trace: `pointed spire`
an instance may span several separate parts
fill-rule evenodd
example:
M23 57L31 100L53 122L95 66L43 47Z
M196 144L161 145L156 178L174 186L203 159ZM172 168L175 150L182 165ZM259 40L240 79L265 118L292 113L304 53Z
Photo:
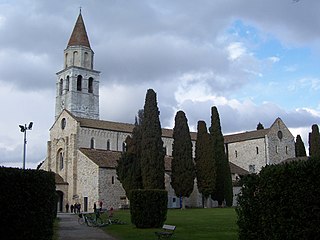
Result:
M78 45L85 46L91 48L84 23L81 12L81 9L77 20L70 38L68 44L68 46L74 46Z

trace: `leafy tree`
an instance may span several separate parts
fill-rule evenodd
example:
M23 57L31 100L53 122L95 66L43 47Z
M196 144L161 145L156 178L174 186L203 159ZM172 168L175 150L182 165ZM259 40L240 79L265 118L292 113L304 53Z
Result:
M164 156L161 126L159 118L159 111L157 106L156 93L152 89L148 89L146 96L144 108L144 116L142 124L141 154L141 172L143 185L144 189L165 189L164 180Z
M183 111L178 111L175 117L175 125L173 129L173 140L172 163L171 168L172 172L171 179L171 184L175 192L176 196L182 197L182 208L185 208L184 197L189 197L193 190L195 174L195 172L192 154L192 145L190 133L189 128L185 114Z
M295 151L296 157L301 157L306 156L306 153L305 146L300 135L297 135L295 145Z
M262 123L260 122L259 122L256 129L259 130L264 129L264 127Z
M319 128L317 124L313 124L315 125L312 125L312 131L313 132L309 133L309 153L310 157L315 158L320 158L320 139Z
M224 144L224 139L221 130L219 114L217 109L214 105L211 109L211 126L209 130L212 137L213 156L217 165L217 169L216 190L213 192L212 197L213 199L218 201L218 203L220 206L225 199L227 206L232 206L233 196L232 180L231 177L230 169L227 157L225 153Z
M118 162L116 169L117 174L118 178L126 192L126 196L130 199L132 194L130 194L131 190L136 189L141 189L142 187L141 168L140 164L141 150L141 125L143 117L143 110L141 115L141 109L138 114L138 120L136 116L135 122L135 126L132 133L132 137L128 136L126 140L127 151L123 153Z
M198 190L203 196L206 203L210 195L215 191L216 177L216 164L213 157L213 151L211 137L207 130L206 123L203 121L198 121L197 132L197 138L195 152L195 165L197 181Z

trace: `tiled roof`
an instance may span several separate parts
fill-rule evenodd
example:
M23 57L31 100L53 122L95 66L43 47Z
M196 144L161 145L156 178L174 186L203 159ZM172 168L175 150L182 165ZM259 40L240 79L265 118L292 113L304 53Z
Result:
M226 135L224 137L224 142L226 143L230 143L243 141L250 140L254 139L263 138L266 136L269 131L269 129L260 129L262 130L258 130L246 132L236 134Z
M80 148L80 151L100 167L105 168L114 168L117 166L117 162L119 159L121 155L121 152L115 151L102 150L98 149Z
M230 171L232 174L245 175L249 174L250 173L246 170L230 162L229 161Z
M121 156L122 152L116 151L111 151L99 149L81 148L80 147L80 151L86 156L100 167L103 168L114 168L117 166L117 162ZM166 155L165 160L165 170L167 171L171 171L171 162L172 158Z
M68 185L68 183L63 180L63 179L59 174L55 173L55 183L58 185Z
M81 127L93 128L98 129L114 131L129 133L132 133L133 129L135 125L133 124L116 122L100 120L93 119L89 119L77 117L74 117L80 124ZM162 128L162 137L165 137L172 138L173 133L173 129L168 129ZM196 133L191 133L191 137L195 138L192 140L196 140Z
M134 126L134 124L116 122L108 121L93 119L88 119L84 118L76 117L71 114L80 124L81 127L93 128L98 129L114 131L129 133L132 133ZM224 142L226 143L230 143L243 141L261 138L264 138L267 133L269 132L270 128L266 129L264 129L234 134L226 135L224 137ZM162 128L162 137L165 137L172 138L173 134L173 129L170 129ZM197 132L190 132L191 138L192 140L196 141L197 137Z
M81 46L85 46L90 48L90 45L86 30L83 19L81 13L80 13L78 17L72 33L68 43L68 46L76 46L80 45Z
M307 156L303 156L305 157L299 157L289 158L281 162L282 163L289 163L295 161L305 161L309 160L309 157Z
M99 149L81 148L80 147L80 151L91 160L100 167L103 168L116 168L117 164L117 162L121 156L122 152L116 151L111 151ZM245 175L249 172L245 170L232 163L229 163L231 173L235 173L239 175ZM172 157L170 156L165 156L165 171L170 172L171 172L171 167Z

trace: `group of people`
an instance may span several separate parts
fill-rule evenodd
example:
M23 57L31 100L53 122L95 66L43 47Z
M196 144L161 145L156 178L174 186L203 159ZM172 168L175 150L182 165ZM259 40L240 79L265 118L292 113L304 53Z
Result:
M73 213L80 213L81 209L81 205L80 203L76 203L69 205L69 204L68 202L65 206L67 214L69 212L69 208L70 208L70 212ZM102 211L103 202L101 201L99 201L99 208L100 206L99 210ZM97 205L95 201L94 206L94 212L97 212Z
M73 213L80 213L81 209L81 204L79 203L71 204L71 206L69 206L69 204L67 203L65 207L66 207L66 212L69 212L69 207L70 207L70 212Z

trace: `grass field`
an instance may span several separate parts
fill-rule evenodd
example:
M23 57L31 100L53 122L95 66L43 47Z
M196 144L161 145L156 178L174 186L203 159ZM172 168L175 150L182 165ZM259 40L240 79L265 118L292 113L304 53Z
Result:
M238 228L236 224L236 213L234 208L213 208L211 209L204 209L168 210L166 224L174 225L177 227L175 231L173 239L176 240L200 239L223 240L236 240L238 237ZM147 240L157 239L154 233L157 229L139 229L130 223L130 212L127 210L115 211L115 217L129 223L125 225L110 225L103 228L106 232L120 240L140 240L149 239Z

